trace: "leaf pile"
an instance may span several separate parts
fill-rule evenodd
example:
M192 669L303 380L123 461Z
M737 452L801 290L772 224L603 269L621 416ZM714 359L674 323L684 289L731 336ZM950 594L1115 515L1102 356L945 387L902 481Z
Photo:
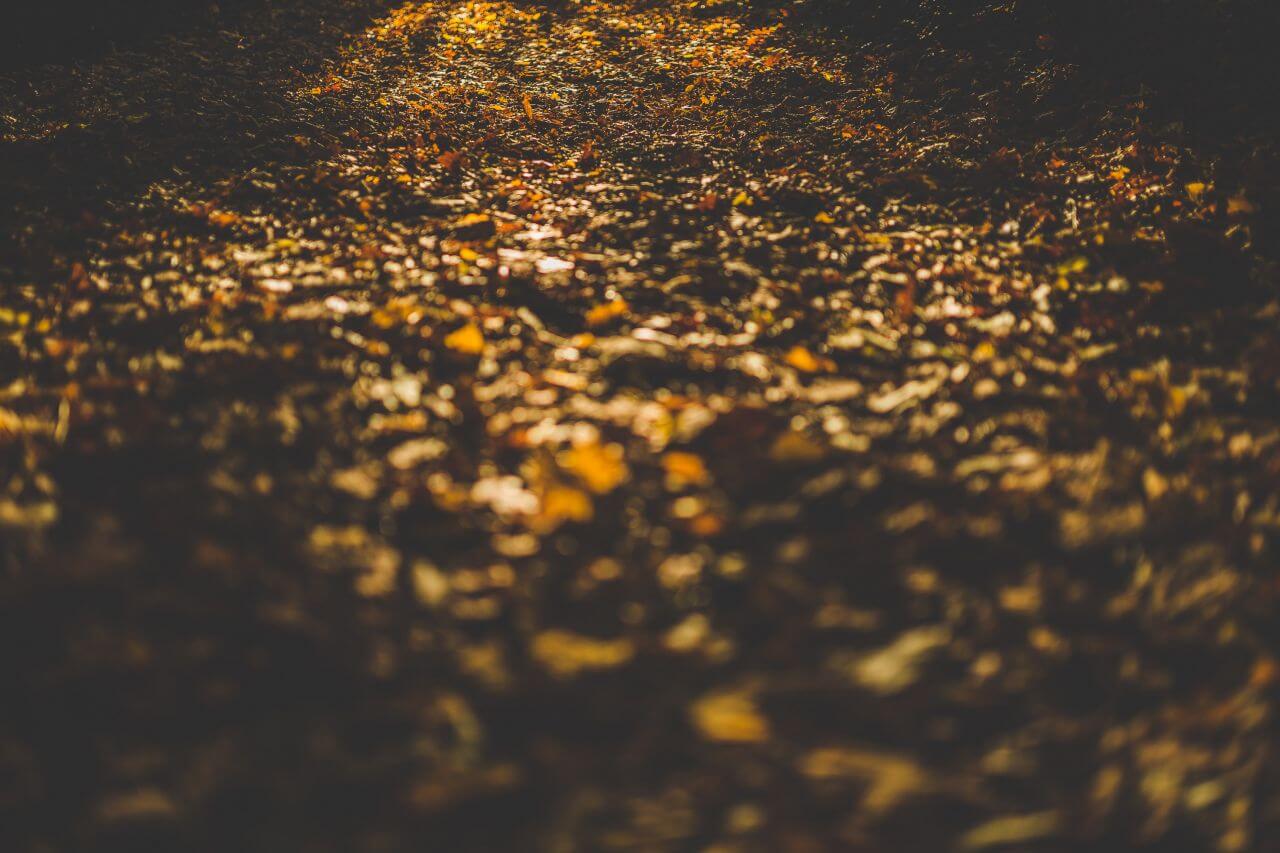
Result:
M90 62L0 79L0 466L0 660L8 678L0 722L0 811L6 849L504 849L628 850L1265 849L1280 839L1275 608L1280 598L1280 381L1274 229L1280 162L1268 136L1205 138L1154 112L1141 90L1103 90L1048 53L1019 58L905 42L856 44L785 9L689 0L663 4L292 0Z

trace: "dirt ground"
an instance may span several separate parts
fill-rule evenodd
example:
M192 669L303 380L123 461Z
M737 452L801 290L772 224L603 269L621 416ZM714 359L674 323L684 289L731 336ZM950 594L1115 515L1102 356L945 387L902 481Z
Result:
M1107 81L1057 57L1048 37L1010 53L864 38L798 6L707 3L291 0L232 12L209 10L189 25L70 63L0 76L0 848L17 851L1015 851L1280 849L1277 601L1280 597L1280 299L1275 268L1280 157L1270 134L1208 128L1140 86Z

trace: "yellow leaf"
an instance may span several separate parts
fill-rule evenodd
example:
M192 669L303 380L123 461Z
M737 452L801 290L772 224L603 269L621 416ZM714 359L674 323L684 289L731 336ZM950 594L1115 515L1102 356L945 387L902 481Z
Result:
M835 222L835 218L830 214L826 212L820 212L814 216L814 221L823 224L832 224Z
M239 216L233 213L221 211L213 211L208 216L208 221L216 227L223 228L228 228L233 226L239 222Z
M594 514L594 508L590 497L579 489L563 486L552 486L541 498L541 510L535 521L535 527L544 531L553 530L565 522L581 522L590 521Z
M611 301L598 305L589 310L585 318L587 325L593 327L602 325L626 313L629 308L628 303L622 299L616 299Z
M486 214L473 212L462 216L455 224L455 228L460 229L466 229L486 223L490 222L490 216Z
M444 340L444 345L453 351L468 355L478 355L483 351L485 342L482 332L474 323L468 323L446 336Z
M523 108L528 122L533 123L534 121L534 115L531 103L531 97L528 93L524 93L522 99Z
M565 678L574 676L584 671L596 671L614 668L629 662L635 654L634 644L626 637L609 640L601 640L562 630L554 629L541 632L532 640L531 651L533 658L556 677Z
M1248 215L1255 212L1255 207L1247 198L1243 193L1228 198L1227 205L1227 211L1229 215Z
M678 485L688 484L703 485L710 479L707 469L702 459L698 456L690 453L674 451L666 454L663 458L663 465L668 477Z
M597 443L576 446L562 453L559 459L560 465L575 476L592 491L598 494L610 492L626 479L629 474L629 470L624 458L623 448L617 444L602 445Z
M743 743L758 743L768 740L770 733L769 722L760 711L753 697L743 692L720 692L706 695L695 701L689 709L691 721L698 732L705 738L713 741Z
M807 373L813 373L830 370L833 366L829 360L815 356L806 348L799 346L794 346L785 357L786 363L798 370Z
M1167 389L1167 393L1165 401L1165 412L1167 418L1174 419L1180 417L1186 409L1188 401L1188 393L1182 388L1177 386L1173 386Z

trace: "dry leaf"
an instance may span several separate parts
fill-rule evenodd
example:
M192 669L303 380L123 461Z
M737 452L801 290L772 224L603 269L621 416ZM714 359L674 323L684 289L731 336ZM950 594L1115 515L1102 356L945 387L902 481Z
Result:
M688 484L693 485L702 485L708 482L710 478L704 462L699 456L685 452L672 451L663 456L663 466L667 476L673 484L678 487Z
M474 323L468 323L446 336L444 340L445 346L451 350L467 355L478 355L483 352L485 340L481 331Z
M770 458L777 462L811 463L821 460L826 454L826 449L820 444L802 432L794 430L788 430L779 435L772 445L769 451Z
M785 360L787 364L804 373L813 373L829 371L834 369L834 364L828 359L816 356L807 349L801 346L795 346L787 353Z
M589 522L594 516L594 507L590 496L578 489L565 486L551 486L542 497L540 511L535 520L535 527L543 531L553 530L564 522Z
M705 738L712 741L742 743L757 743L767 741L770 735L769 723L757 706L754 697L744 692L715 692L701 697L692 704L689 710L691 720L696 730Z
M594 327L602 325L626 313L629 308L628 303L621 299L617 299L595 306L587 312L585 319L588 326Z
M565 678L574 676L582 672L604 670L620 666L630 661L635 653L634 644L627 638L602 640L559 629L553 629L539 633L532 642L531 649L533 658L556 677Z
M623 448L617 444L602 445L597 443L576 446L560 454L559 460L560 466L575 476L592 491L598 494L610 492L626 479L629 474L629 470L624 458Z

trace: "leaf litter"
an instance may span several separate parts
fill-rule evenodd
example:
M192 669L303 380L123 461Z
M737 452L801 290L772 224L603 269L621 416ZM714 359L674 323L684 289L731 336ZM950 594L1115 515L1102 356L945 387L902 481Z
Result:
M704 3L317 2L279 4L89 62L0 80L6 244L0 251L0 413L3 660L25 708L0 715L1 810L23 849L107 849L127 834L192 831L219 850L244 841L226 810L249 800L271 804L260 834L314 849L398 849L430 841L511 850L536 837L559 849L1075 849L1087 846L1245 850L1275 838L1280 789L1264 758L1273 746L1275 559L1280 518L1274 216L1278 159L1270 139L1198 140L1157 116L1141 92L1098 92L1050 57L937 55L916 44L858 44L781 6ZM73 733L59 710L88 703L99 721Z

